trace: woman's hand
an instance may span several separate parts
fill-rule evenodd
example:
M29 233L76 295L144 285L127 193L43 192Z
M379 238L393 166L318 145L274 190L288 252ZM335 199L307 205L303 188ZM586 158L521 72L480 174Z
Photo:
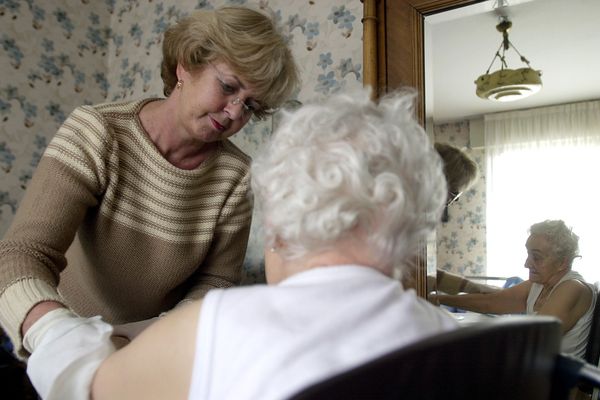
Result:
M84 399L89 398L93 376L102 361L116 350L110 339L113 326L101 320L99 316L90 318L82 318L63 307L46 313L43 317L39 318L27 331L23 343L27 350L32 353L27 364L27 373L34 387L43 400Z

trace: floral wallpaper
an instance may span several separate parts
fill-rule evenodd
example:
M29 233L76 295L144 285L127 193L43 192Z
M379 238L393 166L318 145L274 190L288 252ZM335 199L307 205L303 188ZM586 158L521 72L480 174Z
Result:
M247 5L261 8L272 14L288 39L301 71L303 84L296 96L299 101L332 93L342 88L362 85L362 3L358 0L255 0L22 0L0 0L0 236L6 232L36 166L46 146L64 119L76 106L116 100L140 98L163 95L160 71L162 33L173 22L197 9L210 9L225 5ZM234 141L252 156L272 130L273 120L260 123L251 123L234 137ZM245 267L246 282L262 281L263 274L260 226L254 222Z
M486 275L486 261L485 200L486 185L485 174L485 156L483 148L471 149L469 121L460 122L438 125L434 126L434 141L439 142L444 142L458 147L471 157L479 166L479 178L471 188L449 207L449 222L440 224L436 232L437 246L436 263L438 268L461 275L470 276L479 276Z

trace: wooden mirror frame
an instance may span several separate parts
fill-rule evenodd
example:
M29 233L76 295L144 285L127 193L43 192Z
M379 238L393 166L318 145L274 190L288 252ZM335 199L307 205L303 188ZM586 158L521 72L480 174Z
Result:
M363 0L363 85L372 87L374 99L392 90L403 87L412 87L417 89L419 94L415 111L419 121L424 127L424 99L425 93L424 70L424 20L425 16L476 3L483 0ZM417 259L413 286L420 297L427 297L427 262L426 247L424 243L422 252ZM435 270L429 272L435 274Z

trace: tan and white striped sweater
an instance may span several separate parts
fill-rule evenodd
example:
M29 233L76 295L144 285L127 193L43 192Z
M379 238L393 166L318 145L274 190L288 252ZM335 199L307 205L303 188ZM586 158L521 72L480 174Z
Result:
M70 115L46 149L12 225L0 244L0 323L22 355L20 327L29 309L40 301L54 299L65 303L82 316L102 315L108 322L117 324L150 318L170 309L184 299L201 298L210 288L231 286L239 283L251 222L251 199L249 195L249 157L228 140L223 141L216 153L194 170L181 170L164 159L142 129L137 113L150 99L140 101L79 107Z

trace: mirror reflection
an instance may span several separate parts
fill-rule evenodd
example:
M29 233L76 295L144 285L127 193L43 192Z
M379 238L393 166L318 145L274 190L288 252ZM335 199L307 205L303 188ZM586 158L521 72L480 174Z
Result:
M489 1L425 17L425 97L427 130L436 142L447 143L459 148L479 166L478 178L448 207L447 221L440 225L435 242L428 250L428 270L440 270L472 279L476 283L502 287L520 279L527 280L530 272L525 266L527 255L525 244L532 224L548 219L564 221L579 237L579 256L573 262L573 269L581 273L588 282L600 281L600 253L595 244L595 228L600 222L600 215L593 203L599 194L591 172L600 167L597 160L600 148L600 79L589 72L600 68L600 60L592 50L600 38L600 30L593 18L600 14L600 3L592 0L569 2L557 0ZM526 55L531 67L541 71L542 90L524 99L510 102L496 102L476 96L475 80L486 72L502 38L496 26L502 18L511 18L510 40L522 55ZM523 63L517 52L507 51L505 61L509 68L520 68Z

